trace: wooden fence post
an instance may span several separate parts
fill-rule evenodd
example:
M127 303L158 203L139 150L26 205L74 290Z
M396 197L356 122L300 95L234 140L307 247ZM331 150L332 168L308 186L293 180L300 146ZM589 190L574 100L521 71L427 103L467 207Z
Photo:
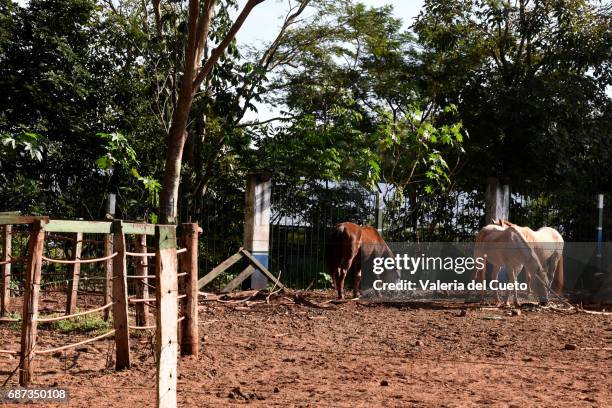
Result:
M70 272L71 279L68 283L67 288L67 294L66 315L74 314L76 312L78 291L80 274L80 263L71 264L71 274ZM72 250L75 260L79 260L81 258L83 233L78 231L75 235L75 240L72 246Z
M139 302L135 304L136 314L136 326L149 326L149 317L148 319L149 307L145 302ZM148 278L144 277L143 278L137 279L136 296L142 299L149 297L148 282ZM148 257L144 256L135 259L136 267L136 276L146 276L148 273ZM137 248L136 252L147 254L147 248L146 235L138 235Z
M110 303L112 298L112 278L113 274L112 269L113 262L112 258L104 261L105 282L104 289L104 304ZM112 220L115 214L116 194L110 193L107 198L106 218ZM107 257L113 253L113 247L112 234L104 234L104 256ZM110 311L108 308L104 310L103 319L108 322Z
M112 286L113 268L113 264L114 260L112 258L104 261L104 272L105 276L104 287L104 304L109 304L112 300ZM110 256L113 252L113 234L104 234L104 256L106 257ZM109 317L110 313L110 309L104 309L104 320L107 321Z
M127 271L125 238L122 221L116 220L112 224L113 232L113 246L114 250L117 254L113 259L113 278L112 282L113 312L113 320L115 331L116 355L116 370L120 370L130 367L130 349L128 319Z
M183 271L187 273L184 280L184 285L186 297L183 304L183 313L186 318L182 321L181 354L198 356L199 350L198 309L198 241L199 229L197 223L189 223L187 224L182 224L183 244L187 250L183 255Z
M7 263L0 265L2 284L2 291L0 295L0 317L7 316L10 302L10 293L11 271L10 257L12 248L12 226L7 224L4 227L3 256L2 261Z
M177 399L176 393L177 387L178 321L178 305L177 294L178 290L176 240L176 225L156 225L155 232L157 248L156 253L156 325L157 389L157 407L176 407Z
M34 368L33 360L36 343L37 333L38 300L39 296L44 239L44 220L35 220L32 226L28 246L26 277L22 317L21 344L21 369L19 377L19 382L21 386L28 386L33 378Z

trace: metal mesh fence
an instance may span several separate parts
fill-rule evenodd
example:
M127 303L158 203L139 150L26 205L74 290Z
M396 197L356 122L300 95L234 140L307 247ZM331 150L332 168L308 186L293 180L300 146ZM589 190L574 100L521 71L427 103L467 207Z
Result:
M281 280L291 288L328 288L332 284L325 272L324 254L328 231L335 224L346 221L377 226L379 191L371 191L355 183L305 182L300 186L284 184L273 179L269 268L276 275L281 274ZM390 242L471 242L476 234L485 224L485 196L484 185L482 190L464 191L455 190L433 194L414 194L398 197L383 188L381 204L383 237ZM557 228L567 242L596 241L598 214L595 194L584 194L573 192L512 191L510 198L510 220L516 224L529 226L536 229L542 226ZM197 221L203 230L200 242L199 260L201 277L238 250L243 244L244 206L244 189L223 186L220 193L211 192L199 215L183 214L180 219ZM241 271L244 265L238 262L208 288L214 290L219 289ZM607 231L612 230L612 193L606 193L604 201L604 241Z

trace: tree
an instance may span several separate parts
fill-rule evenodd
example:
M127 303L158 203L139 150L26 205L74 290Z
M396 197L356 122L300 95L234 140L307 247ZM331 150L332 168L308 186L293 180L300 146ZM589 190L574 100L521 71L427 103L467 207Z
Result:
M479 186L487 175L505 179L516 186L529 186L539 189L554 188L565 183L574 187L586 178L598 180L594 188L601 188L612 179L610 172L602 173L600 163L612 152L608 129L611 121L611 101L605 89L612 84L611 58L610 9L584 0L500 1L479 0L427 1L413 28L422 47L421 82L426 93L441 104L452 103L458 106L460 116L471 137L467 144L467 165L461 177L468 186Z
M0 198L3 208L31 213L65 217L99 218L104 215L104 195L109 192L118 193L118 217L136 219L151 214L156 195L154 180L161 176L161 162L158 145L165 139L156 114L157 71L146 63L142 53L160 54L151 44L141 20L134 17L139 13L124 2L120 12L88 0L35 0L22 7L9 3L0 7L0 142Z
M292 61L279 59L278 49L299 18L302 24L308 24L311 18L301 17L306 7L310 5L310 0L301 0L290 7L274 40L268 45L260 49L252 49L247 53L242 53L234 47L217 66L208 80L203 83L202 90L194 99L192 114L192 124L189 128L189 138L185 146L185 158L180 190L180 201L181 213L198 219L202 216L203 202L208 192L208 187L211 182L219 179L228 181L236 176L243 177L250 169L249 153L252 138L247 125L240 124L247 112L256 110L253 102L260 101L267 92L266 84L270 75L282 65ZM219 187L224 182L215 184Z
M177 98L168 133L164 174L160 199L160 222L165 223L176 223L178 197L183 151L187 136L187 126L194 98L203 82L211 73L217 62L231 43L244 22L254 7L265 0L248 0L241 12L226 33L208 55L208 41L213 22L216 0L204 0L202 4L199 0L190 0L186 24L185 51L180 69L183 73L180 82ZM155 17L161 22L160 0L155 3ZM159 23L160 30L159 35L164 36ZM202 58L207 58L203 66Z
M430 192L448 184L449 167L443 157L458 156L462 139L461 124L454 120L454 108L436 105L435 101L422 97L415 79L416 65L413 37L402 29L401 21L393 17L391 7L372 8L340 1L327 8L317 22L292 31L278 53L288 58L299 52L292 64L284 66L271 87L277 90L275 102L282 102L285 108L274 126L268 123L252 130L261 132L259 143L261 161L274 170L276 179L286 178L287 186L313 185L323 180L351 180L375 189L379 183L386 183L387 198L399 197L404 190L425 190Z
M26 9L12 5L3 9L2 21L10 21L5 32L11 40L0 46L0 135L3 147L1 166L3 204L11 208L57 214L62 206L68 216L84 216L91 201L86 199L85 184L92 190L98 185L95 166L96 149L91 147L96 131L102 127L106 119L103 108L104 98L102 90L108 67L91 50L99 38L100 22L97 18L94 2L87 0L62 0L48 1L32 0ZM75 206L82 199L82 207Z

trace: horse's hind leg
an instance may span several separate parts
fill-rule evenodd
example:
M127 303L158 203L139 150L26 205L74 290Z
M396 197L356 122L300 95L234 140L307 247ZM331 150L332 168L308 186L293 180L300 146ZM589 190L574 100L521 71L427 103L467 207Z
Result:
M337 298L340 299L344 299L344 284L347 273L348 270L343 268L339 268L338 272L338 276L336 282Z
M362 272L360 268L356 270L355 271L354 281L353 288L353 294L354 298L359 298L360 296L360 286L361 274Z
M520 303L518 299L518 290L516 282L516 273L514 269L512 269L509 273L509 282L513 284L514 286L514 306L516 307L520 307Z
M339 267L335 267L332 272L331 274L332 280L332 290L336 290L337 288L337 284L339 273Z

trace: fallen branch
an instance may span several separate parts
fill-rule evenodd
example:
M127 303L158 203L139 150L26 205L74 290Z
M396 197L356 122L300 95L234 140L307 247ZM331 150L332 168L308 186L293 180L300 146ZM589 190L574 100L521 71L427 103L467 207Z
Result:
M581 308L577 308L577 311L580 312L587 314L596 315L612 316L612 312L602 312L586 310Z
M296 304L311 307L322 309L332 308L334 307L328 304L319 304L312 301L303 296L302 294L298 293L288 293L288 294Z
M266 303L269 303L269 300L272 295L278 293L277 291L276 293L275 290L277 286L277 282L280 282L280 278L282 271L283 270L279 270L279 273L276 279L276 281L274 281L274 285L272 289L266 298ZM285 288L281 287L279 290L279 292L281 291Z

